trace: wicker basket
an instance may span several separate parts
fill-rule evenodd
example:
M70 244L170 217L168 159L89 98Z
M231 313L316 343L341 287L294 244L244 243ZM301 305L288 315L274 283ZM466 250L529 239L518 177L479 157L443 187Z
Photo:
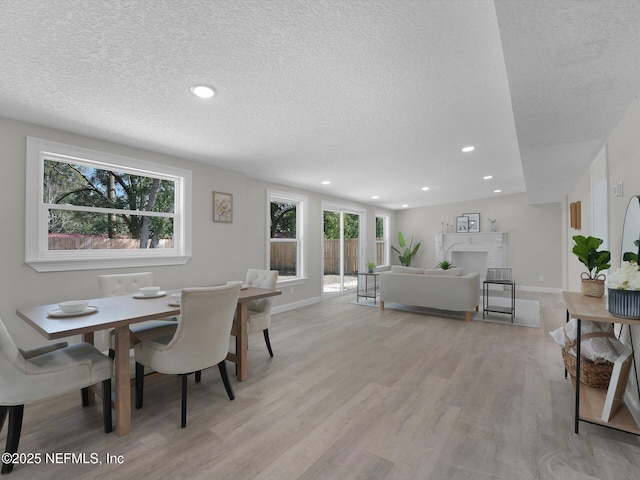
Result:
M582 384L595 388L604 389L608 388L614 364L605 360L594 362L581 356L580 380ZM576 374L576 365L577 361L576 357L570 354L564 349L562 349L563 360L566 368L570 375L575 378Z
M591 279L587 272L583 272L581 275L581 288L583 295L587 296L596 297L602 297L604 294L604 286L605 276L602 274L598 275L595 279Z

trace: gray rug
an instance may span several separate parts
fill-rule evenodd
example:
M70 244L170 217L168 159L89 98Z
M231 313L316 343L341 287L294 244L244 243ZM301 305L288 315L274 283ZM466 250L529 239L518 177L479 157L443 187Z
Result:
M515 317L512 325L523 326L533 328L540 328L540 308L539 301L533 300L516 299ZM451 311L399 304L389 303L385 303L385 310L389 309L442 317L456 318L464 321L465 316L465 312ZM480 321L511 325L511 315L495 313L486 313L484 320L482 313L482 297L479 301L480 311L472 313L472 321ZM368 299L360 298L358 303L354 300L349 301L350 304L366 306L379 308L379 300L374 306L373 299ZM510 307L510 298L498 298L491 296L491 305Z

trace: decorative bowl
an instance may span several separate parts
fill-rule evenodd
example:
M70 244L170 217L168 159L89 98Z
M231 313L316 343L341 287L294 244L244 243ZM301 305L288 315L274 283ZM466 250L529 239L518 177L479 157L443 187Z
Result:
M84 311L87 307L89 303L87 300L74 300L70 301L65 301L58 304L58 307L65 313L79 313Z
M160 290L160 286L150 286L148 287L144 287L140 288L140 293L145 296L153 296L158 294Z

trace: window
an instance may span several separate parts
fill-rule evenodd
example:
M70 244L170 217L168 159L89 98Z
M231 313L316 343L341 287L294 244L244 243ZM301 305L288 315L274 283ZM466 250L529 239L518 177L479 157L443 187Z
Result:
M191 172L180 169L33 138L27 138L26 262L38 271L51 271L136 266L183 264L190 258L190 198Z
M278 282L301 280L304 276L304 265L303 260L304 256L303 237L304 225L303 221L306 198L297 195L275 192L268 192L268 219L267 223L268 229L268 246L269 244L267 263L270 269L279 271Z
M388 223L388 217L380 216L376 216L376 265L388 265L387 256L387 238L388 236L386 231L387 229L386 227Z

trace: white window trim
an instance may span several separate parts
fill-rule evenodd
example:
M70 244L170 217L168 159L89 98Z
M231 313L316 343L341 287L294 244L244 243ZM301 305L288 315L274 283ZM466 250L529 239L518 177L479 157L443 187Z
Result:
M374 219L378 218L378 217L383 219L383 232L384 252L384 264L380 266L386 266L390 265L390 246L389 231L390 217L388 213L376 211L374 215ZM376 226L374 221L374 240L377 244L376 231Z
M299 207L295 210L297 215L296 222L296 235L298 246L297 252L298 272L297 276L284 279L277 281L277 286L281 287L302 284L307 280L306 274L305 235L307 226L306 223L308 203L308 198L305 196L288 192L267 189L266 196L266 269L270 269L270 247L271 243L270 214L270 206L271 202L297 203Z
M358 259L358 271L364 271L365 261L365 233L367 230L367 221L366 210L351 204L344 204L327 201L321 201L321 212L327 210L343 214L354 214L359 216L360 222L359 226ZM324 270L324 252L321 251L321 266L323 272ZM320 233L322 239L324 239L323 227ZM375 228L374 230L374 238L375 236Z
M26 174L26 191L25 262L39 272L129 267L185 264L192 256L191 233L192 223L191 219L192 205L191 195L192 187L192 175L191 171L169 166L31 137L27 137ZM181 213L175 217L174 228L174 248L167 249L119 250L88 250L48 251L47 207L43 203L43 188L44 160L45 156L56 158L68 158L99 166L142 175L165 178L175 181L175 211Z

